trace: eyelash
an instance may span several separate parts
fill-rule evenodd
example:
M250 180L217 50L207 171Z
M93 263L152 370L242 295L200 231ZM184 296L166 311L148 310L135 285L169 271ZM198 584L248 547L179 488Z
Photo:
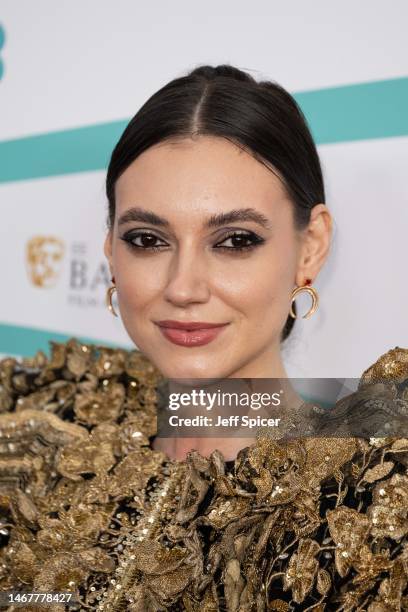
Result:
M232 237L240 236L252 240L252 244L248 245L231 247L220 246L215 248L218 250L222 250L225 252L239 252L250 251L266 241L253 232L232 231L223 238L222 242ZM131 234L127 234L121 239L132 249L142 251L160 251L167 246L162 245L158 246L145 246L137 245L132 242L135 238L146 236L150 236L157 239L160 239L152 233L139 231Z

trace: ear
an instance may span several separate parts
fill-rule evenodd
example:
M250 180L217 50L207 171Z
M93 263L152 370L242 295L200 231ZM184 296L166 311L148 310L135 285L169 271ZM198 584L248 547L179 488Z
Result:
M319 204L313 207L309 224L305 231L300 260L298 268L298 277L296 281L298 285L302 285L307 277L312 279L312 284L316 278L328 255L330 249L333 226L333 222L332 217L325 204Z
M103 250L106 257L107 258L110 271L110 275L113 276L113 272L112 253L112 231L110 230L107 234L105 239L104 244Z

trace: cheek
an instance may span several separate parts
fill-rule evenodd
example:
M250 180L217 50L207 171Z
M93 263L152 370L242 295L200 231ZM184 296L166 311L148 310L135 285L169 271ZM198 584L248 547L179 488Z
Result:
M229 270L229 274L220 276L217 285L217 292L222 301L240 313L244 319L251 316L258 317L261 322L264 317L279 322L282 318L287 316L288 297L293 286L294 270L294 263L270 251L267 255L252 262L248 261L242 261L240 266L235 266Z
M137 309L140 311L149 304L161 292L161 283L160 276L154 268L153 262L143 262L131 253L127 252L126 248L119 247L116 252L115 268L117 271L115 278L116 283L120 297L120 305L122 309L128 310L133 310Z
M121 298L120 305L126 309L133 313L137 312L140 314L149 309L151 305L160 293L160 291L155 282L151 277L144 277L140 275L124 281L120 288L120 292Z

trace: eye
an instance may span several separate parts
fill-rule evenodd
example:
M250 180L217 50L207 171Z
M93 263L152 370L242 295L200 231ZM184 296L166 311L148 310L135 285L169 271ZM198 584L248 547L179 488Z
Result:
M264 242L264 239L259 236L253 232L234 231L230 233L219 243L213 248L222 249L226 251L238 251L249 250L255 248ZM229 243L229 246L226 245L225 242Z
M233 231L226 235L223 240L215 245L214 248L230 252L231 253L239 251L247 251L255 248L266 241L253 232ZM140 251L160 251L169 246L165 241L151 232L141 231L128 234L121 238L131 249ZM156 243L161 241L161 245Z
M127 234L121 238L130 248L135 249L149 251L156 251L161 250L169 245L153 233L149 232L144 232L140 231L135 233ZM157 246L156 242L161 240L163 244Z

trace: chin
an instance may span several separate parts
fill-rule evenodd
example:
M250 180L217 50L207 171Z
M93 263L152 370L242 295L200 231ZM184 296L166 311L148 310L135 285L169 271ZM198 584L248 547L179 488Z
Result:
M173 358L173 363L178 365L169 365L169 362L162 364L163 368L159 362L157 366L165 378L180 379L187 379L191 380L198 379L218 379L227 377L229 371L220 365L214 364L214 361L208 362L205 360L198 364L194 363L194 359L186 357L185 359L181 359Z

